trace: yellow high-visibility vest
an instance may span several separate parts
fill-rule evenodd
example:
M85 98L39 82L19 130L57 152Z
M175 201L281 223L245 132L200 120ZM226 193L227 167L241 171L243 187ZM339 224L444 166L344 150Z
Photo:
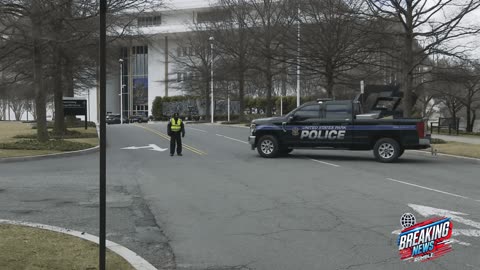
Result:
M171 121L171 131L175 132L179 132L181 129L182 120L179 118L176 123L174 118L171 118L170 123Z

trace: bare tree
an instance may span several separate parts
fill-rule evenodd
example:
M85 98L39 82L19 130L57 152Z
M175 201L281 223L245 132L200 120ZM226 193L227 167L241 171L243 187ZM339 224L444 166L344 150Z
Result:
M476 114L477 110L480 106L480 63L471 63L464 61L458 68L458 78L461 82L463 86L462 91L459 91L460 100L465 107L466 115L466 123L467 121L466 130L468 132L472 132L473 128L476 118Z
M454 62L444 59L436 64L432 72L435 77L435 92L437 93L436 97L445 105L449 113L452 118L457 119L459 111L465 106L462 102L462 92L464 88L462 81L458 76L458 71L459 71Z
M463 25L465 16L477 9L480 5L480 0L467 0L465 1L457 0L414 1L410 0L367 0L372 15L376 18L380 18L388 24L400 25L400 31L391 34L399 36L403 39L403 46L401 46L401 58L402 62L401 76L401 84L404 94L404 117L410 117L412 112L413 105L413 88L414 74L416 67L422 63L424 59L433 54L437 54L456 55L460 52L451 46L450 41L470 35L478 33L478 27L466 26ZM422 44L421 49L416 46L418 40L421 40Z
M256 49L252 53L254 61L257 63L254 67L260 74L262 78L262 85L258 88L264 88L267 102L266 107L266 116L272 116L272 111L274 104L272 97L274 90L274 77L282 73L282 61L284 58L283 52L288 38L288 30L293 26L297 19L297 4L293 1L286 0L282 1L266 0L261 1L251 0L245 0L241 2L249 12L246 25L253 42L252 47Z
M359 66L366 63L373 50L377 45L375 43L376 39L369 33L374 33L374 28L378 28L379 24L374 20L368 20L361 15L363 1L357 0L327 0L323 1L309 0L301 1L299 20L302 20L300 39L301 48L302 68L314 76L321 75L324 81L323 84L327 92L328 97L334 97L334 87L338 80L348 80L353 74L354 70L358 70Z
M98 20L99 10L97 1L91 0L56 0L52 1L40 0L36 1L20 0L0 0L0 36L7 43L0 49L0 59L10 64L1 67L8 67L8 73L15 81L22 80L33 82L36 95L37 134L40 141L48 140L48 134L46 130L46 100L50 94L44 84L51 83L56 105L55 132L60 134L64 133L62 95L73 96L75 85L87 84L96 80L95 74L96 70L98 38ZM136 28L132 27L134 19L147 9L152 10L162 2L151 0L113 0L108 3L108 9L110 13L108 29L112 41L125 34L137 33ZM64 94L63 88L67 89Z
M183 90L190 95L203 97L206 107L206 112L205 116L208 116L210 112L210 93L211 75L210 71L211 67L211 52L209 40L211 36L209 32L200 30L198 26L193 26L193 32L185 38L181 38L178 43L183 45L177 48L177 52L170 54L176 63L176 87ZM219 63L216 59L214 67L217 71L218 63ZM217 72L214 72L214 76L218 77ZM220 59L217 55L215 58Z
M237 94L240 106L240 113L239 118L243 121L245 106L245 94L247 75L253 66L251 54L254 49L253 45L251 32L247 31L249 27L248 22L250 10L244 1L228 0L220 0L211 13L213 16L205 22L198 22L212 34L215 39L215 44L216 50L222 57L226 73L225 76L227 81L235 81L234 85L238 90ZM232 86L232 83L227 84Z

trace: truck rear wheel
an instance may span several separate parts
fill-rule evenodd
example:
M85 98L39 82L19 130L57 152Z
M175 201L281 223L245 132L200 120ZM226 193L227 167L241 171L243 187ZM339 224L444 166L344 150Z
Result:
M379 161L384 163L388 163L393 162L397 160L401 152L401 148L399 144L396 140L389 138L383 138L378 140L375 144L373 149L375 158Z
M269 135L264 135L266 136L263 136L258 139L257 148L258 153L263 157L267 158L271 158L276 157L279 153L280 149L279 148L278 140L273 136Z

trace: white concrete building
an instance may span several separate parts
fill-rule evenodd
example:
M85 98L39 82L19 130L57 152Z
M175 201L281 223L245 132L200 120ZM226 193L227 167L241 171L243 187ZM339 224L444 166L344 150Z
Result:
M140 41L130 42L117 53L123 64L119 64L117 73L113 72L107 78L107 111L116 114L120 113L120 73L122 73L123 95L123 116L141 114L150 116L153 102L156 96L172 96L184 94L177 85L182 79L181 74L177 74L174 60L171 55L181 56L189 52L189 48L182 46L179 38L190 31L192 25L205 16L210 9L210 4L208 0L173 0L166 3L166 7L156 12L143 15L137 19L137 24L140 30L151 37L149 44L144 44ZM122 72L119 67L123 66Z

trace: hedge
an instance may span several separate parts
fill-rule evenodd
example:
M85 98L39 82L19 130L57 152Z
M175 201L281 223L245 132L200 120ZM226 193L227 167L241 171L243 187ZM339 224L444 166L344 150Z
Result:
M152 115L154 120L161 120L162 116L163 108L162 104L163 100L162 97L157 96L154 100L152 106Z
M152 111L153 119L158 121L168 119L168 116L163 115L163 102L176 102L195 99L203 99L203 97L193 96L173 96L171 97L156 97L153 103ZM266 97L244 97L245 111L253 108L260 109L265 111L267 106L267 101ZM287 113L296 108L296 96L287 96L283 98L283 114ZM281 99L278 95L272 98L273 104L272 104L277 112L280 112ZM316 100L317 97L313 96L301 97L301 102L303 103Z

